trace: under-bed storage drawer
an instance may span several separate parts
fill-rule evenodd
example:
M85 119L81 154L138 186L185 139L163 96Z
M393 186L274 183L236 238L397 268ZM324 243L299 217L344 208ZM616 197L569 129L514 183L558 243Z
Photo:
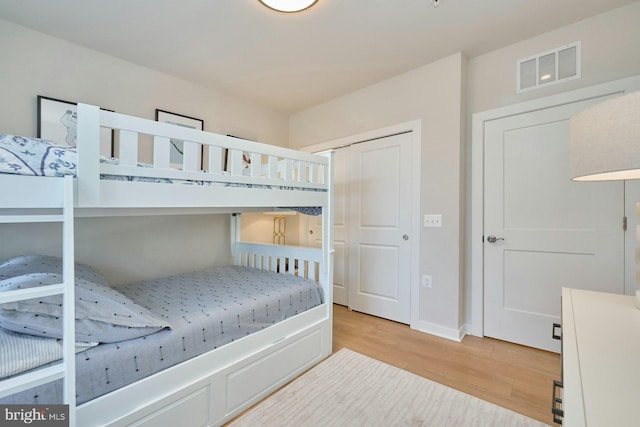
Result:
M171 427L180 426L197 427L222 424L222 420L228 420L249 407L315 363L322 359L323 329L319 328L298 337L290 337L269 347L226 369L214 374L207 379L189 387L182 392L184 396L172 403L172 396L159 401L143 410L147 415L141 418L131 415L115 425L142 427ZM157 409L149 414L152 407Z
M283 384L290 379L292 373L301 371L308 367L313 362L319 361L322 357L322 330L319 329L282 347L277 350L227 374L226 413L230 413L253 401L277 383Z
M209 385L201 388L179 400L129 425L133 427L163 427L188 426L199 427L209 425L210 417L211 390Z

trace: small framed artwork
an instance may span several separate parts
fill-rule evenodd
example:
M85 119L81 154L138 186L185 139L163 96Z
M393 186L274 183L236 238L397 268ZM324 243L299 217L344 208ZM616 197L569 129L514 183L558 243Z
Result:
M77 143L77 103L38 95L37 98L37 137L53 141L62 146L76 147ZM114 132L112 129L100 128L100 156L114 157Z
M202 131L204 130L204 120L183 115L162 110L156 108L155 113L155 120L158 121ZM175 139L170 139L170 163L175 167L181 168L183 164L184 145L184 141ZM204 156L203 154L204 148L202 145L199 155L200 170L204 169L203 160L204 162Z

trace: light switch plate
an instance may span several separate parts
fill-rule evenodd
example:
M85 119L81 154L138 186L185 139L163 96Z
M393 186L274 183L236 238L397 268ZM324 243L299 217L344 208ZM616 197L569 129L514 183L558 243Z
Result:
M424 227L442 227L442 215L438 214L427 214L429 215L424 215Z

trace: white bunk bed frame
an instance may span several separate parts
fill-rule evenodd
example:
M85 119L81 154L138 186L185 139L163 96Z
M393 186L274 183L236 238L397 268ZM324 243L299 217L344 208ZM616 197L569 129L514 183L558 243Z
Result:
M78 104L77 178L34 177L0 174L4 196L0 202L0 223L61 221L64 225L63 239L64 281L54 292L64 294L65 301L73 301L73 217L78 216L150 215L185 213L233 213L271 208L322 207L323 236L321 249L248 243L239 241L238 215L231 215L231 248L235 264L317 279L324 294L324 304L257 332L75 407L74 339L65 339L65 356L53 375L41 369L27 372L34 380L31 386L65 377L65 403L70 404L70 426L206 426L223 424L329 355L332 343L332 269L331 226L332 222L331 191L332 184L331 155L319 156L105 111L90 105ZM101 174L220 182L255 186L208 186L116 181L100 179ZM113 129L119 143L119 165L101 164L99 158L100 127ZM169 163L169 139L184 140L184 160L181 169L173 169ZM25 389L24 375L0 382L0 397ZM137 167L138 153L144 147L145 139L153 151L153 164L149 167ZM73 304L65 304L64 336L74 336L73 321ZM199 170L198 152L206 153L209 167L206 173ZM29 295L0 296L0 302L34 297ZM226 149L230 159L230 171L221 168ZM243 166L242 153L249 153L251 163Z

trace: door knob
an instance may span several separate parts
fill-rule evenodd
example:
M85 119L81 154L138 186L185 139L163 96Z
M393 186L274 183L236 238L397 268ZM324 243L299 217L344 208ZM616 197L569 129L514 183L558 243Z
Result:
M497 237L493 235L491 235L487 237L487 241L491 243L494 243L498 241L499 240L503 240L505 239L501 237Z
M404 241L405 239L405 241L409 240L409 236L406 234L405 233L402 237Z

